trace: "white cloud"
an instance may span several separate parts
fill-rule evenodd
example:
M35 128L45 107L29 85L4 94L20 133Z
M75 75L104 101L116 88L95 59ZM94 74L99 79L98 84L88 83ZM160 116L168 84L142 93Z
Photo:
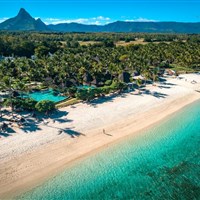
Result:
M5 21L6 20L10 18L5 17L4 18L0 18L0 23Z
M100 21L96 21L92 24L97 25L101 25L101 22Z
M88 24L101 25L109 23L111 19L108 17L99 16L97 17L89 18L85 18L71 19L67 19L51 18L46 18L42 20L47 24L52 24L67 23L71 23L73 22L83 24Z
M96 20L109 21L111 19L109 17L97 16L99 17L94 18L96 17L92 18L92 19Z
M136 19L128 19L124 20L127 22L156 22L156 20L149 19L140 17Z

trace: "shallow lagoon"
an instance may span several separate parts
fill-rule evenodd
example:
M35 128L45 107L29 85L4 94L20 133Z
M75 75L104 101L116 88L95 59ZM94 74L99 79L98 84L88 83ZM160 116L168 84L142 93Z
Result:
M48 181L40 186L22 195L17 199L46 199L50 200L59 199L132 199L147 199L199 199L200 195L200 117L200 100L188 106L161 123L150 130L144 132L137 138L128 138L96 154L86 158L80 161L73 166Z

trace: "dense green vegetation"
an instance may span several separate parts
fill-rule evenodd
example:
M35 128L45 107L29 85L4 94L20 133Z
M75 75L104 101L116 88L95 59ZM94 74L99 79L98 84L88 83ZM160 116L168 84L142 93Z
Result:
M10 91L12 90L25 91L29 89L28 84L34 81L41 82L40 88L45 87L57 88L71 97L76 97L83 100L89 100L97 96L100 96L118 90L120 91L127 87L122 82L129 82L133 81L132 73L142 74L145 79L156 81L161 69L170 68L174 68L181 71L196 71L200 70L200 35L156 34L152 34L92 33L70 33L62 34L54 33L0 32L0 55L4 56L0 62L0 78L1 88ZM116 42L123 41L127 42L137 40L142 38L148 43L142 44L135 44L123 46L116 46ZM95 85L99 87L94 90L78 90L74 89L77 85L81 85L85 83ZM79 41L94 41L98 42L87 45L80 45ZM141 85L140 80L135 83Z
M200 43L200 35L174 34L153 34L131 33L38 33L16 32L5 32L1 31L0 34L0 55L7 56L24 56L29 57L38 52L42 52L45 56L49 52L53 53L59 50L62 50L66 48L75 48L79 47L78 41L86 42L91 41L100 42L104 42L97 45L98 46L113 46L111 42L116 43L119 41L123 41L127 42L134 41L141 38L144 38L144 41L151 42L181 42Z

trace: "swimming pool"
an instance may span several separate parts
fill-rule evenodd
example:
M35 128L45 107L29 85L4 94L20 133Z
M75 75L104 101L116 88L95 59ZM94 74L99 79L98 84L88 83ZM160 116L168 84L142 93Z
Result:
M58 94L55 94L55 91L53 89L49 89L47 90L41 91L37 91L31 92L25 95L22 96L24 97L28 97L33 99L37 101L45 100L49 100L54 102L56 103L64 100L68 98L67 96L60 96L58 92Z

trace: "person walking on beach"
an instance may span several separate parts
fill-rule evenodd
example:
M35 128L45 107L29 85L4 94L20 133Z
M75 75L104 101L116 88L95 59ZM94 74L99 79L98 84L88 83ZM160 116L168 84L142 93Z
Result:
M113 136L110 134L106 133L105 129L103 129L103 134L107 135L108 136Z

